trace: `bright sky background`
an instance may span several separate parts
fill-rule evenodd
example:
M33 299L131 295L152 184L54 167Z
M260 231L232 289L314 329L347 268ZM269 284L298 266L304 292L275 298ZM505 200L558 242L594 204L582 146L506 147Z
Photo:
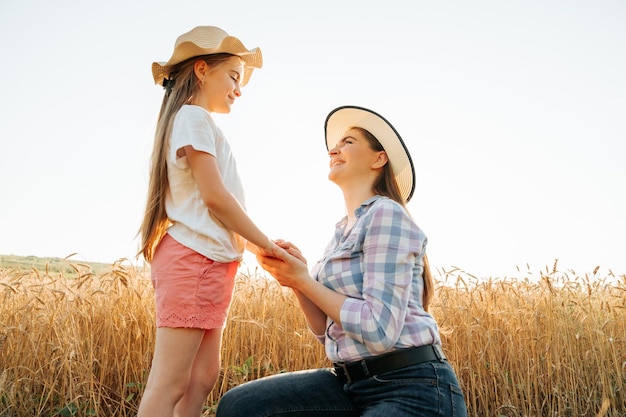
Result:
M454 265L476 276L513 276L517 267L539 272L559 260L560 269L586 274L598 265L617 274L626 273L626 2L618 0L428 1L424 0L208 1L68 1L0 0L0 254L65 257L76 252L74 259L109 262L125 257L133 261L137 246L135 236L143 213L153 132L164 91L152 82L150 63L169 59L176 37L198 25L215 25L240 38L247 47L262 47L264 68L256 71L229 115L215 115L234 149L246 191L249 214L270 237L287 239L299 245L312 264L321 254L345 208L338 187L329 181L322 125L329 110L344 104L367 106L387 117L405 139L417 167L417 190L408 208L429 237L429 257L434 267L448 270ZM247 258L246 267L254 268L253 258Z

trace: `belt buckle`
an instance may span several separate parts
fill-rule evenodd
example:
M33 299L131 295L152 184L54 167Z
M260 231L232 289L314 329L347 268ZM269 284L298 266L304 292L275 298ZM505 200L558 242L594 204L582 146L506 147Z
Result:
M347 363L337 363L336 365L340 367L342 370L345 377L347 381L347 383L352 383L351 376L350 378L350 373L348 372L348 368L346 364Z

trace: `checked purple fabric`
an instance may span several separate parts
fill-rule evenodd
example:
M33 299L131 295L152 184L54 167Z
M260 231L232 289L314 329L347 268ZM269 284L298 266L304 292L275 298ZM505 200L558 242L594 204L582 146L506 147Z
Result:
M436 322L431 315L424 311L422 304L423 282L423 259L427 242L426 236L401 205L386 197L375 196L362 204L356 211L357 221L350 231L345 231L347 216L337 224L334 237L325 250L323 258L311 269L312 276L326 286L349 297L342 306L339 324L328 319L325 335L316 335L324 343L327 356L332 362L355 361L399 348L441 343Z

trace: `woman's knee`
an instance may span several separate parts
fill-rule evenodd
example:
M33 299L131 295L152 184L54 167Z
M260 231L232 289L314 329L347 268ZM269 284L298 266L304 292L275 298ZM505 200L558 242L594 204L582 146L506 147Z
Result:
M329 370L317 370L290 372L266 377L245 383L233 388L223 395L218 404L217 417L239 417L270 416L288 413L292 415L302 415L309 410L315 410L320 411L320 405L329 410L339 409L343 410L350 409L351 406L345 398L342 389L342 385Z
M216 413L216 417L254 416L254 412L259 412L259 405L263 403L257 397L257 391L250 388L248 384L243 384L229 390L220 398Z

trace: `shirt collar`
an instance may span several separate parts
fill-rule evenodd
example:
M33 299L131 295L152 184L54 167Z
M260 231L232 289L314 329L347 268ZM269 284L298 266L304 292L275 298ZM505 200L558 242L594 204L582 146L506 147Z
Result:
M362 203L361 204L355 211L355 215L357 219L363 214L364 210L365 210L375 202L380 199L384 197L380 195L374 195L374 196L368 199ZM345 216L334 226L339 227L344 226L347 222L347 216Z
M372 205L374 202L383 197L379 195L376 195L363 202L355 211L355 216L358 218L368 206Z

